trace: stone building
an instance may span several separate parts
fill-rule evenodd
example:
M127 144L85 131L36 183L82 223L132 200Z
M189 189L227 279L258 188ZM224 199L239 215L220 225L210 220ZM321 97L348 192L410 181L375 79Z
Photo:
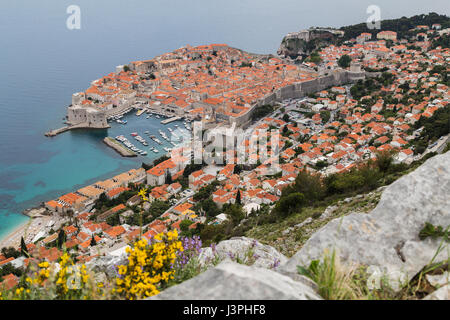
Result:
M72 125L84 124L88 127L97 128L107 128L108 126L106 115L106 112L92 107L83 107L79 105L73 105L67 108L67 113L68 117L67 124Z

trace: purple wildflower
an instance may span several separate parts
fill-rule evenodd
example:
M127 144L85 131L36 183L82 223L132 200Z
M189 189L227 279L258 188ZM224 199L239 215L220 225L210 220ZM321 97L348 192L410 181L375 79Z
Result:
M113 267L113 269L117 278L122 279L123 279L123 275L119 274L118 270L119 268L118 269L119 264L114 264Z
M227 252L228 257L233 260L234 260L235 257L233 253L231 252Z
M280 264L280 260L276 258L274 258L274 261L272 266L271 267L272 269L276 269Z
M176 267L181 268L185 266L185 265L189 263L190 259L197 256L201 253L202 247L202 242L199 236L195 236L191 238L185 237L184 237L180 239L182 243L183 248L183 252L178 252L177 255Z

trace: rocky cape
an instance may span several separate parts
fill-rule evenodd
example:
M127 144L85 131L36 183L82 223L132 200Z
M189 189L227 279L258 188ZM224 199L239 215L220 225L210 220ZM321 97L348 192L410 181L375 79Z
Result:
M343 36L343 32L339 30L331 29L316 28L314 29L302 30L298 32L293 32L289 33L283 38L279 48L277 51L277 54L283 57L289 57L293 59L300 58L307 55L311 54L320 44L325 44L334 43L339 37Z

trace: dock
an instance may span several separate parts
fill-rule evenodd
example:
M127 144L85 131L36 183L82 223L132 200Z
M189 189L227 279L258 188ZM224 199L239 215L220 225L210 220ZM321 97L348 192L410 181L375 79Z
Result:
M110 120L115 117L118 116L123 116L128 113L134 109L133 107L128 107L128 108L124 110L120 110L112 113L107 116L107 119Z
M161 121L161 124L166 124L170 123L174 121L181 120L182 118L178 116L177 116L167 119Z
M105 144L112 148L122 156L125 157L135 157L138 155L137 154L123 145L118 142L114 139L110 137L107 137L103 140Z
M55 136L59 134L67 131L70 130L70 126L65 126L63 127L58 129L52 130L48 132L45 133L45 136L50 137L51 137Z
M87 123L78 123L80 124L73 125L69 125L62 127L58 129L52 130L45 133L45 136L49 137L53 137L64 132L74 129L103 129L110 128L109 124L105 127L95 127L91 126Z

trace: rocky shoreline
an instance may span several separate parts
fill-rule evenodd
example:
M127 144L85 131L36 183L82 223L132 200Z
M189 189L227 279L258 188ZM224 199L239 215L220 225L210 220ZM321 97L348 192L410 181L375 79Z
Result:
M31 218L41 217L44 216L48 215L48 212L46 208L41 205L36 207L26 209L21 213Z

